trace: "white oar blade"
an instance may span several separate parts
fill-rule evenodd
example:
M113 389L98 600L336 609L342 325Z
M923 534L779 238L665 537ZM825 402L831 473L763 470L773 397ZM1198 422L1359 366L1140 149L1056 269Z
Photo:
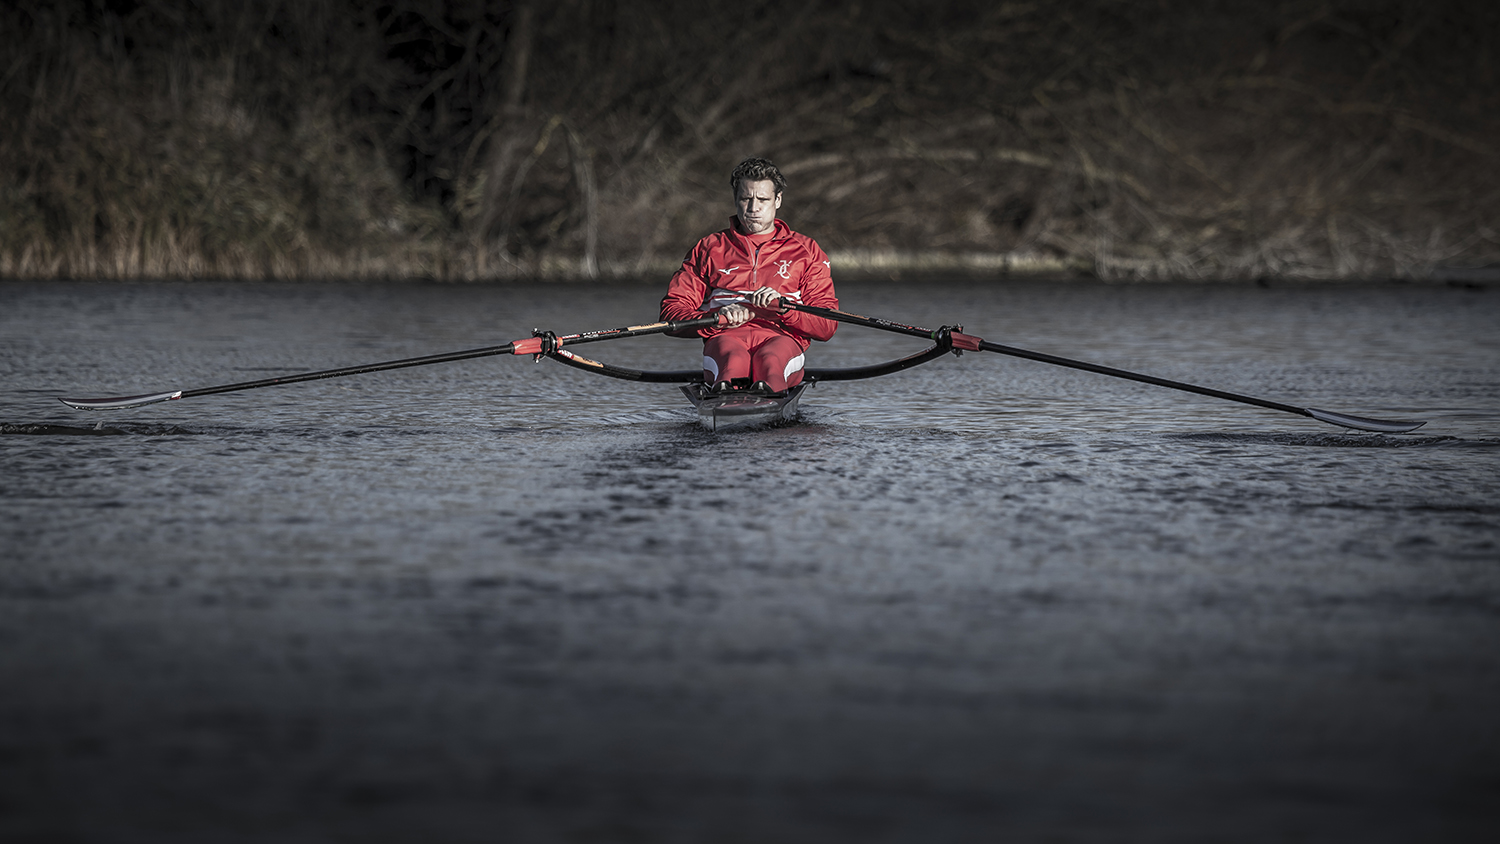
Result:
M130 408L178 399L183 395L181 390L169 392L143 395L121 397L86 399L79 399L59 398L61 402L75 409L94 410L106 410Z
M1310 408L1306 408L1309 415L1316 419L1336 425L1352 429L1383 433L1404 433L1412 431L1424 425L1426 421L1380 420Z

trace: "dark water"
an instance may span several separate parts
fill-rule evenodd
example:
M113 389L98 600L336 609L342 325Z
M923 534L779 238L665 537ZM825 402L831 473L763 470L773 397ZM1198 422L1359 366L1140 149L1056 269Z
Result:
M198 387L502 343L542 326L566 333L652 320L659 290L645 286L0 285L0 838L42 841L1045 841L1488 840L1500 810L1500 292L1399 286L1245 287L1006 284L842 287L846 309L931 326L954 321L986 339L1305 406L1431 422L1412 436L1363 435L1294 416L994 355L970 354L876 381L816 386L799 425L724 436L698 431L675 387L621 383L522 358L490 358L98 413L68 410L54 399ZM850 365L907 354L921 342L845 325L813 365ZM697 360L690 341L650 338L595 345L583 353L634 367L688 368Z

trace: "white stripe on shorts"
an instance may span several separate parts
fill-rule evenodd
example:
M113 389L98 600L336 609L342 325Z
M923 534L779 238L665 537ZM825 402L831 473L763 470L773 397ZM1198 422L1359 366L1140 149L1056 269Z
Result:
M783 378L789 378L791 374L799 371L804 367L805 358L805 354L799 354L788 362L783 373Z

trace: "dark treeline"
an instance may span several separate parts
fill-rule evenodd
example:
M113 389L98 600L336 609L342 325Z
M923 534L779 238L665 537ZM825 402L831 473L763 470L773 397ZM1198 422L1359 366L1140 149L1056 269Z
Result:
M1110 277L1427 277L1435 267L1500 261L1500 180L1495 171L1500 111L1500 4L1390 0L1266 3L1203 0L987 2L765 0L731 5L668 0L477 1L17 0L0 9L0 275L11 277L484 277L657 273L730 214L726 173L751 153L776 159L792 182L783 216L821 241L844 270L905 266L1066 267Z

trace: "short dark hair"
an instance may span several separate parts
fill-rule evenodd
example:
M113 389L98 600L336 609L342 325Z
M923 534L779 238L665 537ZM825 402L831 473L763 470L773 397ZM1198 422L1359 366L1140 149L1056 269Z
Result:
M774 186L776 195L780 195L787 186L787 182L777 167L768 159L752 157L744 160L735 168L730 178L731 187L737 197L741 182L748 181L771 181Z

